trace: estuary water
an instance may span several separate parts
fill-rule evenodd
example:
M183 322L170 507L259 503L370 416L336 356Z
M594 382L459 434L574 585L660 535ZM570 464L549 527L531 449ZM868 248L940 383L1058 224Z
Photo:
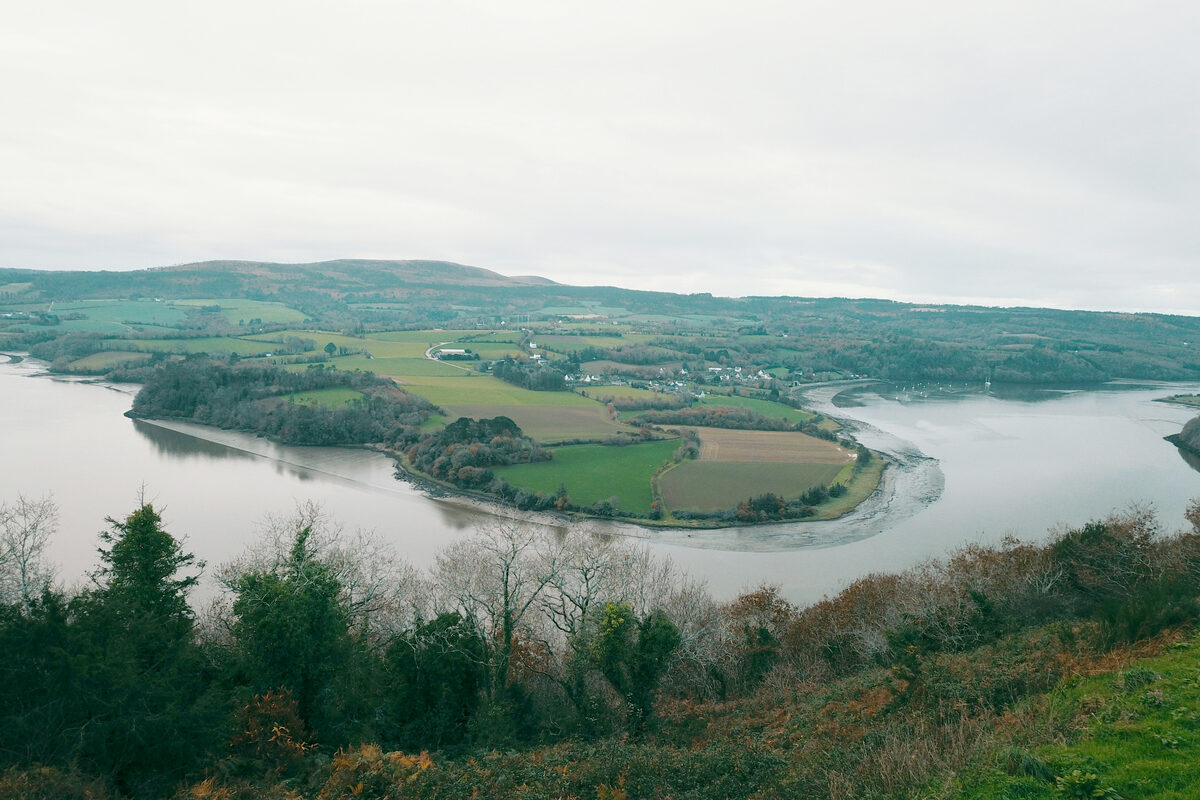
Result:
M871 572L899 570L968 542L995 542L1008 535L1037 540L1057 526L1079 524L1137 504L1154 506L1165 528L1181 527L1187 502L1200 496L1200 472L1161 437L1179 431L1195 410L1154 401L1170 394L1200 392L1200 385L1124 384L1082 390L991 391L965 390L883 391L877 386L815 388L807 394L810 405L843 421L865 445L887 454L890 462L881 491L841 520L707 531L658 530L607 522L571 523L596 534L635 536L707 584L722 599L765 582L775 584L794 602L812 602ZM50 553L65 584L79 583L96 565L97 533L105 527L104 518L128 515L142 496L155 503L171 533L186 538L186 547L213 566L237 556L258 535L266 515L287 515L303 502L314 501L347 529L372 529L418 567L431 564L438 549L493 519L488 510L450 498L433 498L394 476L394 464L387 456L358 449L286 447L249 435L178 423L149 423L125 418L135 388L49 377L39 362L4 363L0 355L0 501L52 493L61 508L60 525Z

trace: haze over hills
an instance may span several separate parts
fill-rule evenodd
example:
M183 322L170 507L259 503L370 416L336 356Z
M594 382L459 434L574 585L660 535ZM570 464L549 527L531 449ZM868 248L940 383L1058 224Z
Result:
M226 260L131 271L48 271L0 269L0 304L18 313L44 315L55 301L54 312L88 316L88 309L65 310L62 302L97 299L218 300L240 298L281 303L299 311L312 327L355 333L402 328L472 328L518 324L555 328L569 322L662 337L683 336L689 341L661 341L658 353L668 362L693 361L705 354L759 369L777 368L807 374L864 375L898 381L1094 382L1115 379L1200 380L1200 318L1176 315L918 304L872 299L773 297L733 297L634 290L608 286L571 286L535 276L505 276L490 270L441 261L340 259L302 264ZM10 325L9 332L41 340L55 332L48 319L39 327ZM227 332L215 318L195 322L209 332ZM71 330L87 328L77 315Z

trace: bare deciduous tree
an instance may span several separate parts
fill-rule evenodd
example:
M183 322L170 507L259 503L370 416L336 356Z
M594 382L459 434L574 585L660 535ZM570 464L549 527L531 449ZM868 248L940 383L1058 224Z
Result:
M451 544L438 554L434 568L434 582L440 595L438 602L440 611L457 611L483 633L489 646L490 691L494 699L507 683L516 638L527 622L531 611L558 572L560 564L560 546L539 528L523 522L505 519L479 529L473 537Z
M0 504L0 602L21 604L25 610L54 581L54 569L45 561L45 549L58 524L58 508L50 495L35 500L20 494L13 504Z
M298 531L310 529L307 541L313 557L327 567L342 588L352 625L375 645L385 645L426 611L424 604L428 592L420 573L395 553L393 548L373 532L360 530L348 535L317 503L304 502L291 515L269 515L264 519L259 540L248 548L243 556L222 566L217 573L217 579L229 589L241 575L255 571L276 573L286 568ZM209 612L218 618L222 612L218 607Z

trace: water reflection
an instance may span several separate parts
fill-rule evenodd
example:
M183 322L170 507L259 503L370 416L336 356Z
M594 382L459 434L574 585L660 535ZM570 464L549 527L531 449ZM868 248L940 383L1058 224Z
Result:
M859 384L835 392L828 402L835 409L851 409L864 407L880 401L895 402L903 404L985 398L1024 403L1044 403L1056 401L1075 394L1101 391L1108 392L1132 392L1158 389L1169 384L1132 381L1115 381L1103 384L987 384L975 383L906 385L881 381L864 381Z
M1181 458L1194 470L1200 473L1200 456L1181 448L1177 448L1177 451Z
M215 460L232 459L250 459L254 457L249 453L174 430L138 419L133 419L133 425L135 430L154 446L156 453L181 459L211 459Z
M1200 386L1153 385L1140 392L1127 385L1088 391L1039 388L1004 397L956 389L922 400L883 399L878 385L857 387L861 405L841 412L830 401L849 386L815 387L805 394L812 408L844 419L862 442L894 459L885 474L885 489L843 520L709 531L650 529L615 521L583 521L577 526L600 536L634 536L707 583L717 596L729 597L763 582L777 584L790 601L814 601L868 572L899 569L968 541L993 542L1008 534L1035 539L1057 524L1078 524L1139 501L1156 505L1166 528L1182 524L1185 504L1200 492L1200 458L1180 453L1181 465L1161 437L1177 432L1196 411L1153 401L1170 394L1200 392ZM44 364L0 364L0 418L5 421L0 449L0 502L20 492L36 497L52 490L63 511L51 558L68 584L95 568L96 534L105 516L127 514L143 486L164 509L169 531L187 537L196 555L214 565L237 556L256 535L256 521L269 513L289 513L300 501L315 500L348 529L375 530L416 566L430 566L442 547L496 518L487 509L459 498L436 498L395 477L395 463L385 455L352 448L286 448L250 435L176 423L151 424L124 419L130 397L87 383L23 379L44 372Z

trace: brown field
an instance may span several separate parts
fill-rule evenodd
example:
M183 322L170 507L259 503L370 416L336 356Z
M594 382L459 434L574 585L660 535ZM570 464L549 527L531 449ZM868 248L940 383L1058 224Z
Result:
M841 466L854 461L855 455L834 443L796 432L759 431L696 427L689 429L696 432L701 442L699 461L720 462L732 462L816 464Z
M785 498L796 498L813 487L829 485L841 470L840 465L812 463L687 461L663 473L658 480L659 491L668 508L674 510L715 510L735 507L743 500L769 492Z
M509 417L528 435L542 443L554 443L577 440L595 440L606 439L621 433L635 432L633 427L610 420L604 407L596 403L584 405L556 406L442 404L447 413L447 419L452 421L460 416L476 418Z

